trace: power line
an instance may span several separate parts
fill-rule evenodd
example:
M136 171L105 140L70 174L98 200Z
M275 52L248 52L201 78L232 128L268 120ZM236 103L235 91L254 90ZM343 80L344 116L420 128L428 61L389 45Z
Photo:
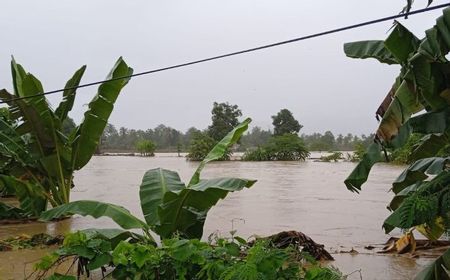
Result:
M18 100L43 96L74 89L88 87L100 84L107 82L136 77L169 70L188 66L229 57L261 50L275 47L301 41L340 32L361 27L392 20L399 18L422 13L443 8L450 6L450 3L446 3L413 11L403 14L398 14L386 17L368 21L356 24L338 28L288 40L278 42L261 46L225 54L202 59L184 63L137 73L130 75L83 84L74 87L70 87L27 96L13 98L6 101L0 101L0 104Z

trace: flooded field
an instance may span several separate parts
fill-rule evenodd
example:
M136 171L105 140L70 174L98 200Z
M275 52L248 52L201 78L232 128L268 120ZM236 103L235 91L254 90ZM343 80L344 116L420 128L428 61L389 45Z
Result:
M246 238L254 234L262 236L286 230L300 231L312 237L316 242L324 244L337 260L333 264L346 273L361 269L362 279L410 279L431 259L427 258L412 259L406 256L383 256L364 249L364 246L384 243L390 236L385 235L381 227L383 220L389 213L385 206L393 196L388 191L392 181L402 170L401 166L379 164L375 168L361 194L348 192L343 182L355 164L346 162L330 163L310 161L304 162L244 162L236 161L211 163L203 173L203 178L233 176L259 180L252 188L230 195L211 210L206 223L204 238L215 232L227 237L230 230L235 229L238 235ZM185 182L189 179L197 165L173 154L160 154L153 158L109 156L101 157L94 157L84 169L76 174L76 187L73 191L72 200L88 199L114 203L122 205L138 216L142 216L140 207L138 190L141 179L146 170L159 167L177 171ZM29 234L44 232L51 234L62 234L68 231L93 227L115 227L114 223L106 218L98 220L82 217L75 217L56 223L33 223L18 225L0 226L0 239L24 233ZM0 253L0 279L22 279L24 274L24 264L38 259L46 251L40 250L23 250L14 252ZM353 249L360 254L338 253ZM359 273L355 273L348 279L360 279ZM27 265L27 272L32 266Z

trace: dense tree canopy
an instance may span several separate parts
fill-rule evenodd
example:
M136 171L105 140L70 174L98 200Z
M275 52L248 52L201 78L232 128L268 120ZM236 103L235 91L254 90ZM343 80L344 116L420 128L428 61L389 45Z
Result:
M287 109L282 109L282 110L272 117L273 122L272 123L274 127L274 135L282 135L287 133L292 134L297 134L303 126L299 124L299 123L293 116L291 112Z
M242 112L237 105L231 105L227 102L228 103L220 103L214 102L212 112L211 110L212 116L212 124L208 128L208 132L209 136L213 138L214 140L219 141L239 123L238 117L242 116Z

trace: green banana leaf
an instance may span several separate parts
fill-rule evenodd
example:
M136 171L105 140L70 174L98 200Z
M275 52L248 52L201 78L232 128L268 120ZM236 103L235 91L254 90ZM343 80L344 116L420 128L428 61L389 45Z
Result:
M393 148L399 148L403 146L411 133L419 133L423 134L438 133L444 133L450 125L450 109L446 109L440 111L421 114L410 119L398 129L398 134L388 145ZM361 190L361 186L367 181L370 171L374 164L382 160L381 151L381 144L373 143L367 150L364 156L344 182L347 187L350 191L355 191L357 192ZM394 185L395 190L399 187ZM398 183L397 180L394 184Z
M346 178L344 182L347 187L347 189L353 192L360 192L362 184L366 182L368 178L371 169L375 163L382 161L383 158L381 152L381 144L377 143L372 143L367 149L361 160L353 170L351 174Z
M158 168L156 169L148 170L143 177L139 191L142 211L147 224L153 227L160 224L158 213L158 208L162 203L164 195L169 191L172 192L178 192L185 188L185 184L180 179L178 173L164 169Z
M12 158L16 161L24 165L28 164L32 164L33 160L29 152L24 148L26 145L22 138L17 133L15 129L9 123L4 120L0 118L0 136L1 154L8 157Z
M80 169L85 165L86 165L94 153L98 145L99 141L104 129L107 125L108 119L112 111L116 100L121 90L128 82L130 77L106 82L100 85L97 94L89 104L89 109L85 112L83 121L77 129L73 140L72 149L73 167L76 171ZM109 74L105 79L115 79L131 75L133 73L133 69L129 67L121 57L120 57Z
M235 178L217 178L219 179L201 180L196 184L186 188L179 192L168 191L164 196L163 203L158 209L158 213L160 220L160 225L155 227L155 231L163 238L170 238L177 232L183 235L187 238L201 238L203 233L203 227L208 210L213 206L221 199L225 198L228 193L251 187L257 181Z
M417 92L413 91L408 81L404 80L399 86L396 91L393 99L382 119L376 133L379 138L386 142L390 142L394 137L398 135L400 127L408 121L412 115L420 111L424 108L418 101Z
M9 101L16 97L5 90L0 90L0 100L7 102L11 109L12 115L15 119L20 119L23 123L16 129L21 135L31 132L35 137L36 143L40 154L44 155L46 151L55 147L54 139L50 130L53 126L53 122L48 120L49 111L44 108L44 113L39 110L46 106L44 102L36 102L40 105L38 110L35 105L35 102L22 100ZM36 93L40 93L43 91L42 90L36 89L32 91ZM34 85L34 82L28 83ZM28 78L27 81L31 81ZM42 97L36 97L37 99Z
M90 229L79 230L85 234L86 234L87 239L102 239L111 242L111 248L115 248L120 241L129 239L131 238L137 240L144 240L143 236L133 232L115 228L106 228L104 229L92 228Z
M0 202L0 220L5 219L21 219L26 217L27 216L25 212L21 209L7 204L2 202Z
M220 159L225 154L226 150L237 142L242 135L248 128L249 123L251 122L251 118L247 118L230 132L217 144L214 147L207 155L203 161L199 165L197 169L189 182L188 187L198 183L200 180L200 174L203 169L207 163L216 160Z
M24 122L21 126L25 129L33 132L39 142L42 149L42 154L47 153L46 149L52 149L57 145L54 133L55 128L61 128L61 123L54 115L54 113L44 95L32 98L14 101L20 109ZM25 97L45 92L44 91L41 82L30 73L25 73L25 71L21 65L17 64L13 57L11 64L12 66L13 82L16 82L14 86L16 96Z
M74 102L76 93L76 88L80 83L82 77L86 69L86 64L79 69L75 72L71 79L66 83L64 92L63 93L63 99L60 103L58 107L55 111L55 114L59 119L62 123L66 119L68 114L73 107Z
M416 145L411 153L408 157L408 160L412 161L416 161L421 159L435 156L442 148L450 142L449 133L449 132L443 134L430 134L426 135L420 139L420 142Z
M396 59L398 61L403 64L407 63L409 56L417 50L419 46L421 41L417 37L401 24L395 20L395 26L384 43L386 48Z
M433 157L429 158L425 158L417 161L412 164L400 174L394 182L392 190L396 194L400 192L405 188L420 181L422 181L429 177L427 175L434 175L438 174L444 170L446 163L450 161L449 157L444 158L438 157Z
M384 41L380 40L372 40L368 41L363 41L348 43L344 44L344 51L347 56L353 58L365 59L369 58L373 58L377 60L382 63L390 64L399 64L399 62L385 46Z
M383 227L387 234L395 228L402 228L406 229L423 224L432 223L438 218L448 214L449 208L447 204L450 199L450 191L448 187L450 183L450 171L443 171L429 181L422 181L412 188L408 190L408 194L403 199L398 207L383 223ZM439 201L445 201L440 204Z
M414 280L450 280L450 249L448 249L444 254L439 257L420 272L415 276Z
M148 226L142 221L133 215L126 209L120 206L112 204L95 201L85 200L72 202L56 207L44 212L40 216L40 220L45 221L49 221L70 215L76 214L84 216L91 216L95 218L106 217L110 218L120 226L125 229L142 229L147 230Z
M6 186L10 189L14 189L15 194L20 203L20 207L24 212L30 216L37 217L41 212L45 210L47 206L47 202L46 197L42 188L37 186L30 182L21 180L13 176L4 175L0 175L0 180L2 185Z

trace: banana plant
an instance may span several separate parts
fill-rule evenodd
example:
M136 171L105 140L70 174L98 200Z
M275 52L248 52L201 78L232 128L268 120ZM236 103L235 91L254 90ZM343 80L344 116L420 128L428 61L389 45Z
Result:
M200 179L201 172L208 162L220 159L232 145L236 143L241 136L247 129L251 119L246 119L223 138L208 154L200 164L187 184L183 183L176 172L160 168L148 170L143 177L140 187L140 193L141 206L145 222L136 217L123 207L116 205L102 202L82 200L73 202L53 208L41 214L40 219L46 221L73 214L77 214L97 218L105 216L110 218L124 229L141 229L151 239L150 231L157 233L163 239L172 238L175 234L185 238L201 238L203 234L203 228L208 211L221 199L225 198L228 193L251 187L257 181L237 178L230 178Z
M76 71L66 84L62 100L54 111L45 97L39 94L44 92L41 82L33 75L27 72L13 58L11 64L14 93L10 93L5 89L0 90L0 100L7 104L7 117L4 113L0 119L0 192L7 190L15 195L20 203L20 210L10 205L3 205L2 209L10 209L9 213L22 213L24 217L37 217L41 212L46 210L48 203L55 207L59 205L67 204L70 200L70 191L73 186L73 173L87 164L94 153L117 98L122 89L128 82L130 78L118 78L131 75L133 71L122 58L119 58L106 79L114 79L100 85L96 94L84 115L84 120L69 134L63 133L62 124L67 120L74 103L77 88L85 71L86 65ZM7 212L1 215L7 217Z
M393 182L392 189L395 195L388 207L392 212L382 225L387 234L395 228L417 230L431 240L437 240L450 226L450 176L448 147L450 142L450 64L446 57L450 50L450 8L443 9L443 15L436 20L436 25L425 32L425 38L419 39L398 22L386 40L353 42L343 45L346 55L353 58L373 58L383 63L401 65L401 70L392 87L377 110L376 115L380 122L374 143L370 146L360 162L344 182L350 191L359 192L366 181L373 165L385 159L389 160L388 152L400 148L405 144L412 133L423 134L422 138L410 153L409 158L413 163ZM449 279L448 251L443 256L418 275L416 279ZM408 1L409 8L413 1Z

